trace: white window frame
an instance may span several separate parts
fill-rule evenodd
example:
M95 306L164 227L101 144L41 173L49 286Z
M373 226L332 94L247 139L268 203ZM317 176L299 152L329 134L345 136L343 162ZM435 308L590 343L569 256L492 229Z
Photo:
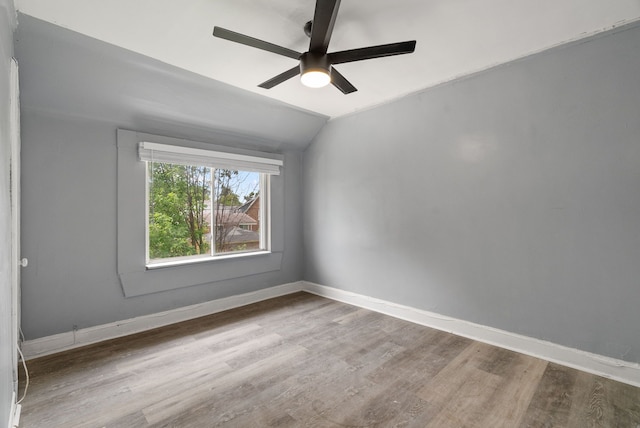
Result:
M140 161L145 162L145 252L146 268L151 269L205 262L223 258L244 257L263 254L271 252L270 234L270 175L279 175L282 164L281 160L186 147L148 142L140 142L138 146L138 157ZM191 256L177 257L162 259L149 259L149 187L150 179L148 166L150 162L158 162L189 166L202 166L211 168L212 172L216 169L226 169L258 173L260 178L260 249L240 252L215 253L214 235L215 220L213 205L211 208L211 236L210 243L211 253ZM211 195L213 200L217 195Z

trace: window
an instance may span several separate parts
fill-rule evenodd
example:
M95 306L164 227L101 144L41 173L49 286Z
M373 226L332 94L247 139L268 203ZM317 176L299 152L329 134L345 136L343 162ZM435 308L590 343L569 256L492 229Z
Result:
M187 263L221 256L239 255L270 250L269 184L271 175L278 174L281 161L277 160L146 142L140 142L139 147L139 158L146 163L146 262L148 266Z
M226 145L175 138L121 129L117 130L117 272L124 294L127 298L199 285L211 285L226 281L280 271L283 263L285 222L284 211L285 155L240 148L244 140L239 138L234 140L224 134L218 136ZM162 258L150 263L146 256L148 251L149 188L149 169L148 162L206 167L215 170L236 170L264 175L258 196L253 202L241 206L241 210L253 218L259 218L264 250L240 250L223 253L192 254L184 256ZM262 209L264 219L257 214L258 208ZM296 165L297 158L293 157L289 160ZM244 202L244 197L239 197L240 202Z

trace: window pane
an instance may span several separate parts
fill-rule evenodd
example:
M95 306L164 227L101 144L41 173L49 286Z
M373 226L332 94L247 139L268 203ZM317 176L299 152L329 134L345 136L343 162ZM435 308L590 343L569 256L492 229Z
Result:
M214 191L215 199L214 206L215 228L215 253L223 253L249 251L264 249L264 245L261 241L260 226L261 213L260 202L260 173L222 169L216 169L214 173Z
M211 169L207 167L177 165L166 163L148 162L148 198L149 215L148 220L149 260L210 254L210 209L207 205L211 195Z

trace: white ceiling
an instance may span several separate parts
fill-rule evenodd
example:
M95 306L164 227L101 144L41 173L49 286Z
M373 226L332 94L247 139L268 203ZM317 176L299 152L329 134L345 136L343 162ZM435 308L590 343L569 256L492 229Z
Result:
M212 37L213 25L222 27L302 52L307 50L308 40L303 31L303 24L312 18L316 0L18 0L18 8L23 13L237 87L267 96L301 108L333 117L368 108L446 81L640 19L640 0L342 0L328 52L408 40L417 40L416 52L412 54L339 65L335 67L359 90L355 94L344 95L331 86L320 89L305 88L296 77L270 90L258 88L258 84L294 66L295 60Z

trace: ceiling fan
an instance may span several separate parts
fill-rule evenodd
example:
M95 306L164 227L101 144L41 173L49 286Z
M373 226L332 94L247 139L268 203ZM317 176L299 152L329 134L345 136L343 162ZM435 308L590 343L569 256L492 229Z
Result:
M389 56L412 53L415 49L416 40L327 53L328 47L341 0L317 0L313 20L306 23L303 30L310 38L309 51L302 53L261 40L219 27L214 27L213 36L285 56L300 61L298 65L258 85L263 88L269 89L299 74L304 85L310 87L319 88L331 83L346 95L358 90L332 66L332 65Z

